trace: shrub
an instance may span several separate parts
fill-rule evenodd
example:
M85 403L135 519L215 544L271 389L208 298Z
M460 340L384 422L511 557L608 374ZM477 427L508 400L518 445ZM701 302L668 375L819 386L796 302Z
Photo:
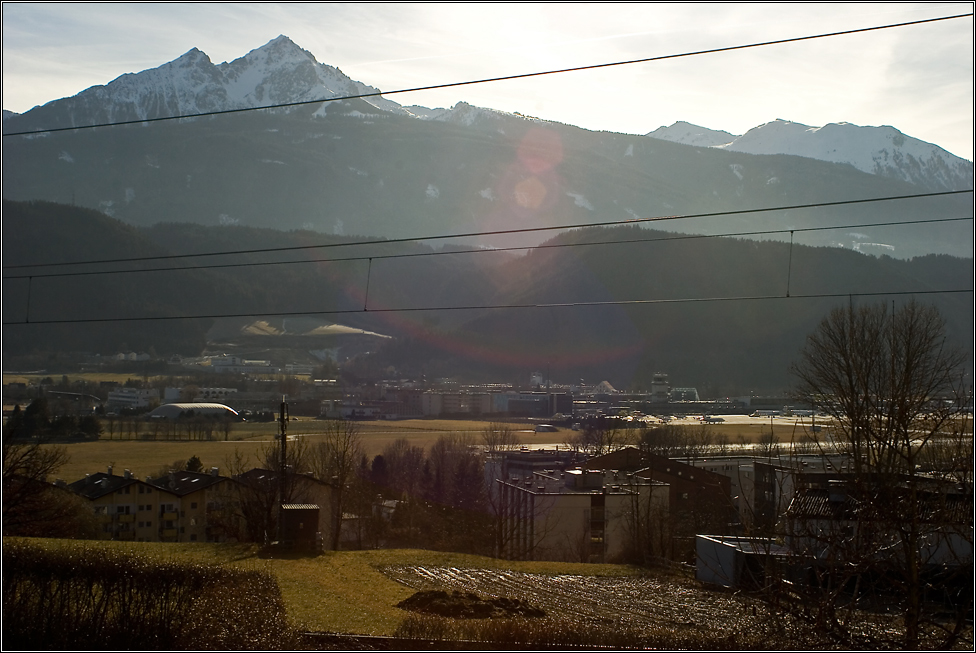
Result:
M258 571L226 569L218 566L165 561L116 550L75 545L48 549L24 539L3 542L3 639L5 648L58 650L153 649L249 649L296 648L297 636L288 626L279 587L270 575Z

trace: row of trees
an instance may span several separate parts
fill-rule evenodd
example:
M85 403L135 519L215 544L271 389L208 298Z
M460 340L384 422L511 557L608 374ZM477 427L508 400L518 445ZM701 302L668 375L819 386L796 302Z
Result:
M91 415L79 416L67 413L52 414L47 398L41 397L31 402L23 411L19 404L15 406L4 427L4 435L16 439L22 439L44 437L76 437L84 439L97 439L101 432L102 427L98 419Z
M331 503L328 547L337 550L344 517L359 546L370 547L384 546L440 549L492 554L494 523L485 480L483 450L471 439L455 434L443 435L427 450L399 438L371 459L365 454L357 421L331 420L324 423L322 437L311 446L305 438L289 439L283 464L278 443L269 443L254 462L238 453L229 463L230 474L236 479L236 518L243 538L259 542L271 539L277 529L277 503L310 503L315 491L311 481L329 484ZM512 438L511 430L501 426L502 438ZM272 473L261 475L253 472L255 465ZM283 468L285 483L280 482Z

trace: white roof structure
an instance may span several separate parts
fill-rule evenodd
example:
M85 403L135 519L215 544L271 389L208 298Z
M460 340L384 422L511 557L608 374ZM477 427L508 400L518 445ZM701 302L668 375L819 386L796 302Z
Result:
M175 419L187 416L190 412L194 415L238 417L238 412L225 405L217 403L201 403L173 403L161 405L148 414L148 418L165 419Z

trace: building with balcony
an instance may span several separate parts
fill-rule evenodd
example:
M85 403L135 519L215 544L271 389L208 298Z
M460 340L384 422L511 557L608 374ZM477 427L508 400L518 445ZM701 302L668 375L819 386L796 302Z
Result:
M211 532L209 519L216 487L230 479L218 475L216 467L210 473L174 472L160 479L142 481L136 478L127 470L117 476L109 466L107 473L89 474L83 479L67 485L68 489L89 501L100 523L99 539L156 542L189 542L222 541L221 537Z
M229 481L226 477L219 476L218 468L214 467L207 473L184 471L171 471L168 475L155 479L147 479L146 484L155 489L160 496L156 512L159 523L159 541L184 542L208 542L222 541L224 538L210 527L208 516L215 506L216 497L220 494L216 486Z
M99 539L131 541L161 541L160 534L161 523L158 516L160 500L172 501L172 497L137 479L126 469L122 475L115 475L110 466L107 473L88 474L85 478L67 485L67 489L89 501L99 523Z

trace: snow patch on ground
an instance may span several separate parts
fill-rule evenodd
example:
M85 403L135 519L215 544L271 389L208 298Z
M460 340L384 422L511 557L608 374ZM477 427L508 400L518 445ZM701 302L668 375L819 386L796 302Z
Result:
M566 195L572 197L576 206L579 206L586 209L590 211L594 211L594 207L592 205L582 194L567 192Z
M382 118L383 116L380 114L364 113L357 110L356 109L343 115L359 118L368 119Z
M854 243L852 249L862 253L873 253L877 252L882 253L894 252L896 247L886 244L880 243L858 242L859 243Z
M629 144L624 154L624 156L631 157L633 157L633 143Z
M439 190L436 186L432 184L428 184L426 191L426 195L428 199L435 199L439 198L440 194Z
M497 198L492 188L489 187L479 191L479 195L484 198L490 201L495 201Z
M737 178L741 181L743 178L742 172L743 166L740 164L730 164L731 169Z
M74 163L74 159L70 154L65 151L63 151L59 154L58 159L70 163Z

